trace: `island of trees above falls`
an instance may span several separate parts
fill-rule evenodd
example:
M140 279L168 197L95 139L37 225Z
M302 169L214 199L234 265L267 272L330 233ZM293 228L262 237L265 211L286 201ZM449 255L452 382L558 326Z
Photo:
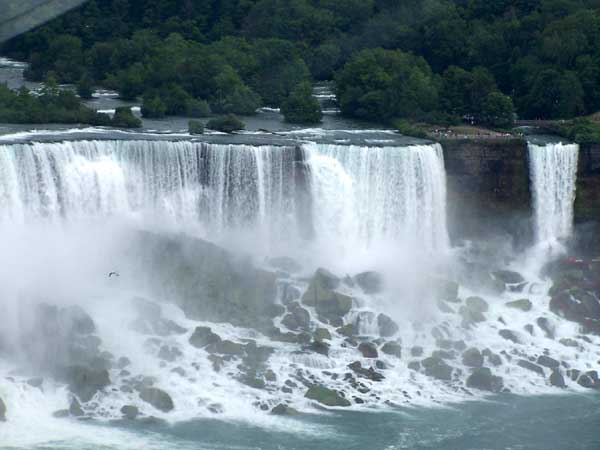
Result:
M600 110L600 0L205 0L92 0L75 10L3 45L2 53L30 62L24 76L29 80L76 84L80 98L91 97L93 85L115 89L124 100L142 100L142 115L153 119L175 114L196 117L254 114L260 106L280 108L287 122L318 123L322 116L319 103L312 95L311 82L333 79L339 107L345 116L393 126L407 134L418 134L420 124L452 125L462 122L499 129L511 129L515 118L533 120L570 119L556 123L558 131L577 142L600 141L600 129L595 113ZM61 97L50 89L46 96L33 98L26 90L13 94L0 90L0 122L61 121L106 124L107 119L75 107L68 115L60 113L73 98ZM113 125L138 127L140 123L123 114ZM230 117L226 121L229 129L234 118Z

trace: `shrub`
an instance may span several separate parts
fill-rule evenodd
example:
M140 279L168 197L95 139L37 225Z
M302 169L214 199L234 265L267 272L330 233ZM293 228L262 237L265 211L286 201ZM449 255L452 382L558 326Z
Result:
M166 106L163 102L158 95L148 95L148 94L144 96L143 102L141 108L141 113L143 117L148 118L164 118L166 111Z
M189 116L197 118L208 117L211 115L211 109L209 105L205 100L191 98L188 102L187 108Z
M135 116L133 114L130 107L117 107L112 120L112 125L116 127L127 128L141 128L142 124L141 120Z
M322 113L320 105L318 101L312 94L312 88L309 82L303 82L297 85L281 106L281 111L286 121L292 123L304 123L308 124L321 122L322 117Z
M76 87L77 89L77 93L81 99L91 99L94 91L93 88L93 83L91 78L86 72L78 82Z
M188 123L188 129L190 134L193 135L203 134L204 132L204 126L200 121L194 120L190 120Z
M229 114L229 115L217 118L211 119L206 125L206 127L213 130L229 133L236 131L245 129L245 124L240 120L233 114Z

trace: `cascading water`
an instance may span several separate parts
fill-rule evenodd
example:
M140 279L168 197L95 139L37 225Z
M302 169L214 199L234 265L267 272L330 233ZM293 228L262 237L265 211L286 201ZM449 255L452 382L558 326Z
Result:
M535 238L538 243L546 242L551 243L571 235L573 224L573 210L575 197L577 166L579 146L574 144L551 143L544 145L538 145L530 143L528 146L529 150L530 172L534 206Z
M350 145L312 144L307 146L310 167L312 172L313 210L315 228L319 239L324 242L342 242L345 248L361 249L376 244L402 241L417 242L417 247L431 251L442 251L448 247L448 238L446 226L446 184L442 149L439 144L429 145L415 145L403 147L371 147Z
M272 240L283 239L296 234L296 190L294 170L295 147L227 145L188 142L142 141L68 141L59 143L41 143L0 145L0 222L25 223L34 220L56 221L86 218L119 216L152 219L186 229L200 226L208 235L217 236L223 232L246 227L263 236L269 236Z

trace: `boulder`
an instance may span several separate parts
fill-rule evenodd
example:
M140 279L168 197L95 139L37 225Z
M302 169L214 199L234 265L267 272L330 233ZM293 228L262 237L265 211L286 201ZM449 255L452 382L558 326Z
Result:
M381 352L390 355L398 357L396 358L401 358L402 349L401 345L397 342L386 342L381 348Z
M516 272L507 270L499 270L501 271L496 271L492 273L495 279L499 280L506 284L520 284L526 281L525 280L524 277L520 274Z
M178 348L173 346L163 345L160 349L158 354L158 358L164 361L170 362L174 362L178 357L182 356L182 352Z
M338 391L331 389L325 387L321 385L312 385L308 390L305 395L305 399L306 398L316 401L324 405L332 407L347 407L351 405L350 401L344 398Z
M598 375L596 371L589 371L583 374L582 374L577 378L577 382L580 386L591 389L600 389L600 381Z
M202 348L208 346L206 345L215 344L221 341L221 338L216 334L212 332L211 328L207 327L196 327L195 331L190 338L189 341L191 345L197 348Z
M586 331L592 333L600 335L600 299L592 292L579 288L572 288L558 293L552 296L550 303L550 310L568 320L576 322L583 326Z
M394 335L398 332L399 328L397 324L388 316L381 313L377 316L377 320L379 331L380 336L385 337L390 337Z
M280 415L291 416L299 414L298 411L285 404L280 403L274 407L271 411L271 414L276 415Z
M377 358L378 354L377 349L375 345L369 342L363 342L359 344L358 349L360 351L364 358Z
M255 267L249 258L240 258L209 242L184 234L155 233L135 230L123 240L129 243L121 249L127 257L123 260L132 260L131 254L136 256L132 267L127 269L132 273L131 280L137 280L145 289L157 292L157 297L173 298L183 310L188 318L198 320L230 323L236 326L255 328L262 330L272 325L271 319L266 312L269 306L273 304L277 295L276 274Z
M465 301L465 305L460 307L459 312L463 319L463 326L468 326L472 324L481 322L485 321L485 317L483 313L488 310L488 306L487 302L480 297L468 297Z
M367 271L369 272L364 272L357 275L353 279L356 283L365 293L370 294L374 294L380 292L382 289L383 283L383 279L381 275L377 272L371 271Z
M130 420L135 420L139 413L139 409L136 406L132 405L124 405L120 410L120 411L125 419Z
M536 319L536 323L545 334L547 338L554 339L554 327L553 327L548 319L543 317L540 317Z
M413 346L411 349L411 356L415 357L419 357L423 355L424 351L423 347L419 346Z
M327 356L329 355L329 351L330 345L325 342L321 341L314 341L307 347L306 348L311 351Z
M570 338L561 338L559 341L559 343L567 347L570 347L575 348L579 347L579 343L574 339Z
M340 335L350 338L358 334L358 329L357 331L356 326L354 323L350 323L341 327L336 330Z
M41 388L44 380L43 377L35 377L27 380L27 384L35 388Z
M70 404L69 410L69 414L74 417L80 417L84 416L84 412L79 402L76 398L73 398Z
M557 370L553 370L553 371L550 376L549 380L551 385L557 387L561 388L565 388L566 384L563 375Z
M7 409L5 404L2 398L0 398L0 422L2 422L6 421L6 413Z
M60 378L68 384L70 389L81 401L86 402L92 399L95 394L110 385L110 378L107 369L94 369L82 366L70 366L63 369Z
M482 354L477 348L471 347L464 351L462 355L462 360L463 364L469 367L473 367L475 368L483 366L484 359Z
M293 301L300 299L301 295L300 289L288 283L284 283L281 288L281 301L283 305L287 305Z
M482 355L487 359L489 363L495 366L498 366L502 364L502 360L500 356L492 352L490 349L487 348L482 351Z
M165 413L173 410L174 406L173 401L169 395L164 391L160 389L152 387L147 387L142 389L139 394L141 399L151 405L155 408Z
M529 361L521 359L517 363L517 365L521 367L534 372L544 377L544 373L543 368Z
M333 291L340 285L340 280L329 272L323 269L318 269L311 280L308 288L302 297L302 303L308 306L315 307L316 311L319 316L329 320L338 320L349 312L352 307L352 298L339 292Z
M331 335L328 329L324 328L317 328L314 333L314 340L320 342L327 340L331 340Z
M301 329L306 330L310 327L310 315L308 311L304 308L302 308L298 302L291 302L287 308L289 312L282 320L282 324L288 328L292 330L297 330Z
M506 329L501 329L503 330L499 330L499 335L505 339L517 344L520 343L520 340L517 333L514 331Z
M452 376L452 367L447 364L444 360L436 356L432 356L421 361L422 366L425 368L425 375L441 380L446 381L450 381Z
M382 381L385 377L380 373L376 371L371 367L369 369L363 368L361 363L358 360L348 365L348 368L355 372L358 376L369 379L369 380L377 382Z
M537 359L537 364L551 369L556 369L560 366L560 362L548 356L544 355L540 355Z
M468 387L493 392L498 392L502 390L503 386L503 381L501 377L493 375L490 369L485 367L480 367L474 369L467 379L466 384Z
M528 299L518 299L520 300L511 301L506 303L506 306L512 308L521 310L525 312L530 311L532 308L532 304L530 300Z
M225 355L236 356L240 356L244 354L245 350L245 345L228 340L221 340L206 347L207 351L210 353L215 353Z

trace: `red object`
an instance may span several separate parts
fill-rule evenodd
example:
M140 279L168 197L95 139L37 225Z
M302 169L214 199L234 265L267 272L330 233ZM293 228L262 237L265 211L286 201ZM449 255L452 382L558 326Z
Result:
M568 263L576 263L577 261L578 260L574 257L568 257L567 260Z

